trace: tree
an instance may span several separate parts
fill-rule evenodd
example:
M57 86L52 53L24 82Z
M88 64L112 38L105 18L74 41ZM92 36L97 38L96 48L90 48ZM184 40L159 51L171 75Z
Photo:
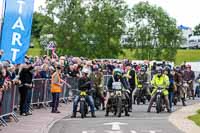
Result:
M200 35L200 24L196 26L195 25L194 31L194 35Z
M125 23L125 18L127 11L127 6L124 1L125 0L93 0L93 2L91 6L91 10L89 12L89 17L87 20L86 24L88 41L91 41L86 43L90 43L89 47L92 48L92 53L95 57L104 58L117 58L119 53L122 52L122 48L120 43L120 39L123 33L126 26Z
M163 59L172 61L176 59L175 58L176 53L181 41L181 34L179 30L177 29L176 24L176 20L172 18L160 7L150 5L148 2L141 2L137 4L130 10L129 16L128 14L129 22L131 25L129 29L129 34L130 38L129 39L131 48L137 48L135 54L135 56L139 58L140 59L147 59L151 60L155 59L159 60Z
M39 39L41 35L46 33L47 34L49 32L51 32L50 28L54 23L52 19L46 15L41 14L41 13L36 12L33 14L33 18L32 31L32 37L35 38Z
M92 0L88 1L78 0L47 0L47 12L49 16L53 19L58 21L57 25L54 29L54 34L56 41L58 45L59 53L62 54L67 54L77 56L83 56L95 58L96 57L100 58L111 57L117 57L121 49L119 41L125 27L125 23L124 19L126 12L126 6L124 0Z

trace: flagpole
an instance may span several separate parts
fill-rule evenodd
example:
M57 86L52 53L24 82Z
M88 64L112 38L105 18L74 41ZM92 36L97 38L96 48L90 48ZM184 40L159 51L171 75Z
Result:
M0 25L1 23L0 28L0 49L1 47L2 37L2 33L3 29L4 21L3 21L5 16L6 4L6 0L3 0L2 3L2 14L0 14L1 15L0 18Z

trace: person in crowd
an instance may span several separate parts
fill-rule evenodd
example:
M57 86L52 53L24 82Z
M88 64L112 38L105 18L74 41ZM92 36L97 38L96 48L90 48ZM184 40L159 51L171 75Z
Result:
M195 96L200 97L200 73L196 79L197 86L196 87L195 92Z
M9 69L10 75L11 80L13 80L17 77L16 76L15 66L11 64Z
M48 79L50 79L51 75L50 73L50 69L48 68L48 64L43 64L42 66L42 70L40 72L41 78Z
M163 91L164 98L166 106L168 112L171 113L170 107L169 106L169 102L168 95L169 93L167 89L168 88L170 83L169 84L169 79L167 75L163 74L163 72L162 68L160 68L157 70L157 74L153 76L153 78L151 82L152 86L153 84L154 89L152 93L152 96L148 107L147 112L150 112L154 101L155 101L157 88L159 87L163 87L164 90Z
M132 67L130 63L126 64L127 68L126 66L127 71L127 75L126 76L130 87L129 100L130 98L129 105L129 112L132 112L132 105L133 97L132 99L133 95L133 90L134 92L136 85L137 87L137 75L134 69L132 69Z
M186 99L185 95L186 91L184 87L182 86L183 82L183 73L181 72L181 68L180 67L176 67L175 70L175 74L174 79L177 89L176 95L180 95L183 107L184 106L186 106L186 102L185 104Z
M105 100L103 94L104 90L103 89L103 72L102 74L100 70L99 72L99 69L97 65L94 65L93 67L93 71L90 76L90 77L92 81L93 88L94 88L96 92L95 91L96 95L95 96L100 98L102 106L102 110L105 110ZM97 110L99 110L99 108L100 107L96 106Z
M177 89L175 85L174 78L175 73L173 69L172 71L168 66L164 68L164 74L168 76L169 80L169 85L168 89L169 95L169 101L170 111L174 110L173 109L173 107L174 93L175 93Z
M96 117L95 113L95 109L94 100L90 93L91 89L92 89L91 84L91 80L88 75L89 75L90 72L91 71L86 68L83 68L82 73L82 77L79 79L78 84L78 89L81 91L86 91L87 93L86 102L87 100L89 107L90 105L91 115L92 117ZM76 115L78 104L80 100L80 96L78 95L77 95L74 100L73 103L73 113L71 117L74 118L76 117Z
M194 70L193 72L191 69L191 65L186 65L186 70L184 72L183 76L183 80L188 82L190 91L189 98L192 97L193 97L193 101L195 98L194 90L193 86L195 78Z
M70 63L68 69L68 74L67 72L68 76L69 77L76 77L76 73L74 71L74 67L73 63Z
M5 82L5 74L3 68L3 66L0 66L0 109L1 111L1 107L3 99L3 95L5 88L4 84Z
M32 70L35 68L28 62L27 61L25 65L23 65L22 70L21 70L19 75L19 79L21 83L21 86L19 87L20 99L20 115L27 116L27 115L31 115L32 114L29 109L30 109L31 96L33 84L32 85L33 74Z
M41 73L41 67L40 66L36 66L34 69L34 79L38 79L42 78Z

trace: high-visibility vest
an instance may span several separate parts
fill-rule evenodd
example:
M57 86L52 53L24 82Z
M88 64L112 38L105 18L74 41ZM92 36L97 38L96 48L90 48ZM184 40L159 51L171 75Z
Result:
M51 93L61 93L62 91L61 85L58 85L61 83L61 79L59 75L60 74L54 73L52 76L52 78L51 83L52 81L51 86ZM58 80L55 79L56 77L57 79Z
M169 86L169 80L168 76L163 74L161 77L158 77L158 75L154 75L154 76L151 82L153 85L157 87L158 86L162 86L166 88Z

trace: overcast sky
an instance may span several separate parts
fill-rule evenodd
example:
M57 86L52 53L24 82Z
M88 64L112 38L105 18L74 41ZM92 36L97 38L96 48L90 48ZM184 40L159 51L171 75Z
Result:
M188 26L193 28L195 26L200 23L200 7L199 9L200 4L200 0L126 0L128 4L129 5L131 6L141 1L148 1L151 3L162 7L169 15L177 20L177 24L179 25L183 24L182 25ZM44 5L45 1L46 0L35 0L35 10L38 10L38 8L40 5ZM1 10L1 6L0 8ZM3 0L0 0L1 1Z

